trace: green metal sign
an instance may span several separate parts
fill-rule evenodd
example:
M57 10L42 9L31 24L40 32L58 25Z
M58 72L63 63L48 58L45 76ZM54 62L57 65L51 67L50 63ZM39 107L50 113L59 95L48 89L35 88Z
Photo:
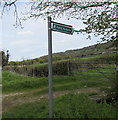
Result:
M52 30L55 31L68 34L72 35L74 31L72 27L72 26L59 23L55 22L53 22L52 26Z

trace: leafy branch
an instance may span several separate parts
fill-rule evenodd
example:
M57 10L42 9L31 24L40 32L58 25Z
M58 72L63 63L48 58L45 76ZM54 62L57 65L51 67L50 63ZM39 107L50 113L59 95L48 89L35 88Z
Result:
M85 29L81 30L78 31L87 33L89 38L90 38L90 34L92 33L96 36L100 35L104 35L103 36L102 40L115 40L118 38L116 37L118 25L117 21L118 21L117 13L118 9L118 5L117 2L110 1L104 2L82 2L64 1L65 2L60 1L54 2L47 0L39 0L41 1L35 0L30 0L28 8L30 5L30 9L28 12L24 13L24 17L22 20L32 19L31 18L37 19L40 17L47 18L47 16L51 16L54 19L65 16L69 19L73 19L71 18L77 19L81 19L86 26ZM9 0L2 0L4 1L0 2L0 6L2 6L2 15L4 14L5 10L5 8L10 8L12 5L14 8L14 14L16 23L15 26L22 26L21 18L19 16L16 3L19 1L17 0L13 0L15 1Z

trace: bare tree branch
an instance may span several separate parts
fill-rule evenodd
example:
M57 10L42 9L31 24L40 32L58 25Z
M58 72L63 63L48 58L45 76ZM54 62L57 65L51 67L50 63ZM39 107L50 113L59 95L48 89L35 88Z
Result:
M16 4L17 0L10 2L12 1L9 1L3 0L1 4L3 9L2 10L1 12L2 16L4 15L5 11L5 9L10 8L13 6L14 7L14 11L15 23L14 25L15 27L20 26L22 28L23 28L22 25L22 23L18 13L17 6Z
M5 1L5 6L10 6L15 5L15 4L17 0L14 1L10 3L9 3Z

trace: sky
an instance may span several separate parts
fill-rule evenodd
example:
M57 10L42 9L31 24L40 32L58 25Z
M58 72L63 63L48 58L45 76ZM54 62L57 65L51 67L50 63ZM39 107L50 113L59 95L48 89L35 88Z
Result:
M9 50L10 56L10 61L19 61L25 59L32 59L40 57L46 55L48 55L48 34L47 19L45 20L42 18L35 20L30 19L25 21L22 21L22 24L24 28L22 30L20 27L16 28L12 25L15 24L15 19L13 13L13 8L11 8L11 10L7 13L4 14L0 20L0 27L0 49L5 50L3 51ZM81 34L74 33L73 35L70 35L62 33L57 32L53 32L52 34L53 46L52 44L53 53L62 52L63 52L67 50L77 49L92 45L97 44L97 41L101 40L99 39L101 38L92 37L92 39L91 40L87 39L86 40L87 36L81 33ZM55 20L54 21L70 25L72 25L74 29L79 29L85 27L81 20L72 19L68 20L67 18L63 17ZM23 10L25 3L26 2L21 2L18 7L19 13L20 15L20 10L24 11Z

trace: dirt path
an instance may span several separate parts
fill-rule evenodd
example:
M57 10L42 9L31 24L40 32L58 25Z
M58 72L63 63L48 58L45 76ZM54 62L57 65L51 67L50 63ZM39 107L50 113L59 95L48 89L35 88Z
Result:
M10 108L21 104L26 103L38 101L40 101L40 100L45 98L48 99L48 94L38 95L40 96L36 95L38 96L30 96L32 97L27 96L23 96L19 97L19 95L23 95L23 93L19 93L15 94L11 94L8 96L7 94L6 98L4 95L3 104L2 103L3 107L3 110L2 111L4 112L8 110ZM54 92L53 96L54 98L60 96L64 95L70 92L68 91L64 91L62 92Z
M41 101L39 100L46 98L44 99L48 99L48 93L47 93L40 95L31 95L31 94L39 91L41 89L35 89L37 90L28 91L30 92L13 93L7 94L3 94L3 102L2 106L3 104L3 109L2 111L4 112L11 108L15 106L20 105L24 103L34 102L37 101ZM99 93L100 91L100 89L98 88L82 88L84 89L80 89L68 91L57 91L53 93L53 97L55 98L61 96L62 96L69 93Z

